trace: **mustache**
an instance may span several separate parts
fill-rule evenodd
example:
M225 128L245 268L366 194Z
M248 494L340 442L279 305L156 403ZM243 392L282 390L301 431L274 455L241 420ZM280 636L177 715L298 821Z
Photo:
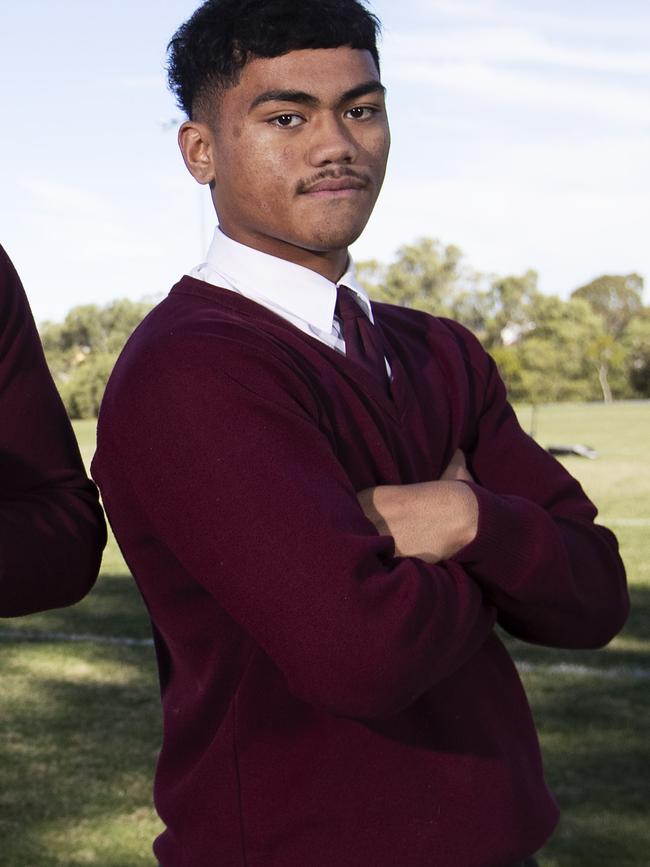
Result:
M296 188L297 194L302 194L307 192L314 186L321 181L328 179L337 180L348 177L353 178L361 182L365 185L369 185L372 182L370 176L364 173L356 171L348 167L336 169L324 169L309 178L299 181Z

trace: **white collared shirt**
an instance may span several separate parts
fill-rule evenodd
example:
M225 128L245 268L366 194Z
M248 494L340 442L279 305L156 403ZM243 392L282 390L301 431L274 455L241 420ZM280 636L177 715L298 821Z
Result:
M285 319L304 332L345 354L345 345L335 310L338 285L312 270L254 249L233 240L227 236L217 227L205 261L190 271L189 276L239 293ZM338 281L350 289L365 314L374 322L368 295L356 280L354 265L350 259L346 273Z

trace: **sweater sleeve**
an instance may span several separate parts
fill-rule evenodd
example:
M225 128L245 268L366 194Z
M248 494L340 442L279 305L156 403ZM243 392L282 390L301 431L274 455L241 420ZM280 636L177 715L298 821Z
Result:
M19 278L4 251L0 250L0 616L15 616L72 604L84 596L95 582L105 540L105 526L95 487L86 476L71 426L48 370L31 312Z
M299 372L263 352L244 347L218 351L230 341L193 336L184 343L180 338L148 355L146 372L140 363L115 374L100 413L98 453L92 468L110 512L119 495L117 479L127 479L141 515L144 511L152 536L163 544L192 580L200 583L283 671L292 692L303 700L339 715L370 719L391 717L474 656L492 630L496 614L461 566L453 562L432 568L420 560L394 558L391 538L379 537L359 506L356 493L317 421L318 411ZM128 504L120 502L120 522L129 522Z
M474 338L462 329L474 371L481 382L475 393L483 395L471 446L467 452L468 464L476 484L470 483L479 503L479 524L476 538L452 559L464 565L483 589L487 599L498 608L498 622L513 635L528 641L556 647L583 648L603 646L621 630L629 610L625 573L614 534L593 522L598 512L577 481L557 461L522 430L507 399L505 388L494 363Z

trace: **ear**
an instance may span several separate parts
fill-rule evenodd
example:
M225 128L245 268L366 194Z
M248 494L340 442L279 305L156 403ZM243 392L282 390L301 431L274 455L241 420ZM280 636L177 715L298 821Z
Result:
M213 155L214 151L212 134L207 124L193 121L187 121L181 125L178 135L178 142L186 167L198 183L205 185L213 182L215 178Z

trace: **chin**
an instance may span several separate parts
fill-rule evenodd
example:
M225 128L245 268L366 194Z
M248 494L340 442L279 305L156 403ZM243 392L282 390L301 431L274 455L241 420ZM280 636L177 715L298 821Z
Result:
M365 227L365 221L362 226L349 227L343 228L339 226L327 228L321 228L314 231L309 241L303 246L316 252L325 252L347 248L358 239Z

